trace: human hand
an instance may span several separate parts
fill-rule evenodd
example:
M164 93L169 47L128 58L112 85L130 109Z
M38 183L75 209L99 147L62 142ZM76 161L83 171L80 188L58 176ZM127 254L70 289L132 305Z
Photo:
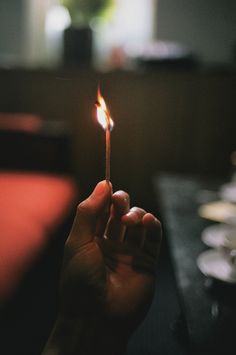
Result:
M61 282L61 295L59 317L64 320L75 323L80 329L85 324L96 337L110 337L115 344L122 343L120 348L124 347L130 334L142 320L146 314L151 302L154 290L156 263L161 241L161 230L159 221L151 214L140 208L135 207L130 209L129 195L121 190L112 194L110 185L103 181L98 184L92 194L78 206L77 213L70 234L66 243ZM109 354L113 354L110 348L112 344L106 340L101 343L109 348ZM84 353L93 354L92 349Z

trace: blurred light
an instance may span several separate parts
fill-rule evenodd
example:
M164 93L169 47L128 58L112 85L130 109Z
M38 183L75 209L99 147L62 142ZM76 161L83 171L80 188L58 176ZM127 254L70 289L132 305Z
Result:
M178 43L174 43L169 41L148 41L145 43L134 43L130 44L125 47L126 54L130 57L135 57L133 58L141 57L145 59L161 59L182 58L190 54L190 53L186 47Z
M46 17L45 24L46 32L52 32L57 31L61 32L71 24L71 19L68 11L64 6L60 5L53 5L48 11Z
M154 36L154 22L156 19L156 6L157 0L114 0L115 5L115 9L111 20L107 23L100 24L98 23L95 35L95 45L96 61L95 65L102 69L106 69L110 66L116 66L121 67L127 64L126 61L126 54L125 49L130 46L137 45L142 45L152 40ZM96 23L94 24L96 28Z
M122 0L117 0L117 9L115 18L114 29L113 35L119 40L126 44L132 42L144 42L151 39L153 30L153 8L154 10L153 0L128 0L130 1Z
M46 14L45 21L46 42L46 46L48 62L53 66L57 65L61 62L63 49L63 35L64 31L71 23L71 19L68 10L64 6L60 5L54 5L49 8Z

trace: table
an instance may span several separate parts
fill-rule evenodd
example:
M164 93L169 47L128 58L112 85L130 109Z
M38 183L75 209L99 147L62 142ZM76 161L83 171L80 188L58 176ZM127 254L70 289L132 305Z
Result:
M218 198L216 193L206 193L206 190L216 191L220 185L220 180L212 178L208 179L195 176L177 175L161 173L157 175L154 180L155 193L159 203L162 216L165 234L169 244L171 256L174 267L182 309L185 316L189 335L191 349L193 355L214 354L230 355L236 353L236 345L235 341L236 333L235 327L236 317L236 286L226 284L222 282L206 278L199 270L196 264L196 260L199 254L208 248L201 242L201 234L203 229L211 223L199 217L197 211L203 197Z

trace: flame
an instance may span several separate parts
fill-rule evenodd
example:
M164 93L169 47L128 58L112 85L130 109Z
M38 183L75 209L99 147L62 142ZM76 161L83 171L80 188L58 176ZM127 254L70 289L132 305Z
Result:
M96 105L97 109L97 118L99 123L103 128L104 130L108 130L107 129L111 131L114 125L114 123L111 117L110 118L110 113L108 108L102 95L101 96L100 88L98 88L97 99Z

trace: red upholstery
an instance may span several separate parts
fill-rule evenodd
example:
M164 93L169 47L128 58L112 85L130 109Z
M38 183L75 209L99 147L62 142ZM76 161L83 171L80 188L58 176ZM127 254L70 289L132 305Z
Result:
M25 132L36 133L42 128L43 124L42 118L39 116L34 114L22 113L0 113L0 129L3 130L10 130Z
M0 301L4 300L16 286L19 282L24 273L29 267L34 259L42 250L47 244L49 237L58 224L62 223L77 198L77 193L76 186L71 178L38 173L0 172Z

